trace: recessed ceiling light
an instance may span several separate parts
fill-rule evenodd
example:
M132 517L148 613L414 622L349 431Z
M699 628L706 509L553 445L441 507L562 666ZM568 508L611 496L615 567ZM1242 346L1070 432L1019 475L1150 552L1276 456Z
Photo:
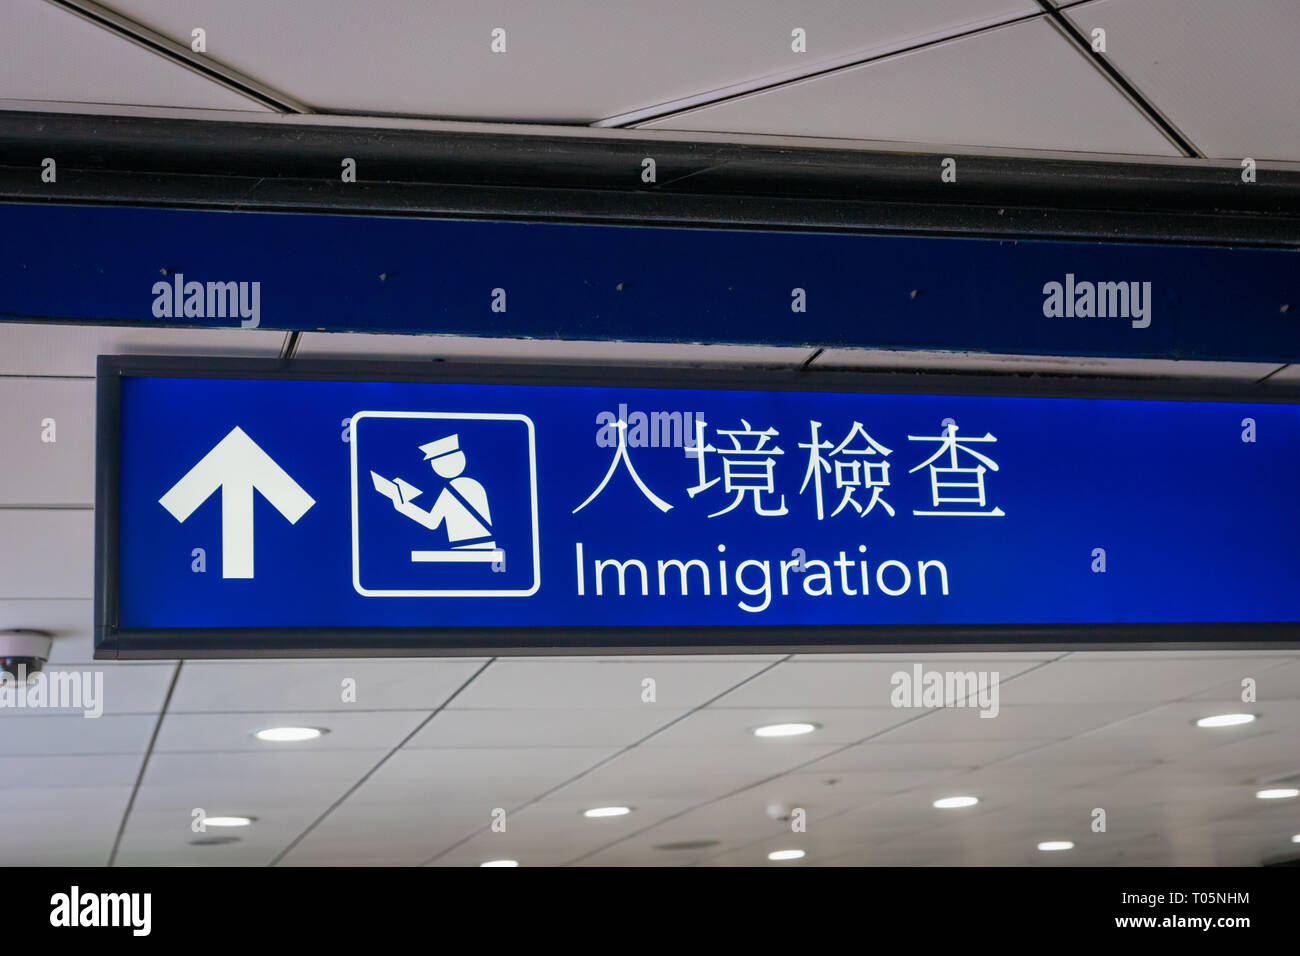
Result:
M967 807L979 803L978 798L973 796L955 796L953 797L943 798L933 801L933 807L942 809Z
M1300 832L1291 837L1291 842L1300 844Z
M1253 722L1257 715L1244 713L1229 713L1200 718L1195 722L1197 727L1210 728L1236 726Z
M1074 843L1070 841L1044 841L1037 844L1037 850L1048 852L1069 850L1074 848Z
M1262 799L1278 799L1293 798L1300 794L1300 790L1293 788L1273 788L1261 790L1256 793L1256 797Z
M600 807L583 810L582 815L589 818L595 818L612 817L626 815L631 812L631 808L624 806L611 806L607 807Z
M519 867L518 861L507 859L487 861L480 864L480 868L487 867Z
M783 850L774 851L768 854L768 860L773 861L782 861L800 859L805 857L805 851L797 849Z
M254 735L257 739L268 742L299 742L318 738L329 731L321 728L301 727L275 727L256 731Z
M786 723L766 725L755 728L752 732L756 737L784 737L801 735L810 733L818 729L818 725L805 722Z
M209 816L202 820L203 824L208 827L242 827L251 825L255 818L243 816Z

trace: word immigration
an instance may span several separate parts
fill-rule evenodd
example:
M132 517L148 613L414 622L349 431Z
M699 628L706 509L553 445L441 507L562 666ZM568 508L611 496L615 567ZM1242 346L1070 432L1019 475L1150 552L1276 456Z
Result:
M792 589L811 597L839 595L870 596L872 581L879 593L895 598L915 590L921 595L949 596L948 570L939 560L917 560L915 576L907 563L893 559L876 563L873 576L864 545L858 545L859 556L855 561L842 550L834 561L807 558L799 548L790 560L746 559L734 565L732 581L743 597L736 605L744 611L757 614L767 609L772 601L774 564L781 596L790 596ZM725 544L719 544L716 577L709 563L697 558L685 560L674 558L657 560L654 577L647 563L636 558L591 560L591 593L650 596L655 583L657 596L690 596L692 584L699 595L710 596L715 592L720 596L728 596L728 563ZM583 542L575 542L577 595L587 597L589 590Z

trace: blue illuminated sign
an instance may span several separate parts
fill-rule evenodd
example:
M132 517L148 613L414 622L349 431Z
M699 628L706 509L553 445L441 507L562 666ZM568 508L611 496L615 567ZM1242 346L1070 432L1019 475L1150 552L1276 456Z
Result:
M1166 626L1276 624L1300 621L1300 510L1293 491L1300 460L1300 406L1283 402L970 394L859 391L675 379L658 387L645 375L591 377L588 383L339 380L337 370L130 370L101 375L101 449L115 460L101 472L101 636L111 650L154 636L155 650L210 652L227 640L240 649L385 648L465 647L537 648L634 645L747 646L749 633L781 633L786 643L858 646L889 643L912 629L946 633L1034 630Z

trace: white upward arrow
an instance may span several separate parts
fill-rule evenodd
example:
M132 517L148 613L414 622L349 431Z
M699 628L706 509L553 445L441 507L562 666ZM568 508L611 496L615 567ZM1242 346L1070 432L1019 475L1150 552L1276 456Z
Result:
M235 427L160 499L160 504L182 523L217 490L221 488L223 578L252 578L254 574L253 525L253 490L257 490L293 525L316 503L282 468L239 427Z

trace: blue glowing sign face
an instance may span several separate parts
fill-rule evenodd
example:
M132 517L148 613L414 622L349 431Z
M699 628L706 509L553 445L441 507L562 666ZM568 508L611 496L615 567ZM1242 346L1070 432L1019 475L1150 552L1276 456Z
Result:
M1300 511L1293 488L1300 463L1300 407L1284 403L626 386L419 382L346 380L299 378L124 375L109 381L119 404L116 479L99 503L113 514L116 589L103 597L104 624L124 634L220 629L173 645L207 650L224 637L289 629L309 648L312 632L354 632L353 650L394 633L442 633L475 647L491 631L494 647L609 646L593 633L658 629L664 636L639 646L671 647L681 628L711 628L717 643L743 647L746 632L794 627L804 643L836 628L835 645L870 645L901 629L1083 625L1160 625L1300 621Z

